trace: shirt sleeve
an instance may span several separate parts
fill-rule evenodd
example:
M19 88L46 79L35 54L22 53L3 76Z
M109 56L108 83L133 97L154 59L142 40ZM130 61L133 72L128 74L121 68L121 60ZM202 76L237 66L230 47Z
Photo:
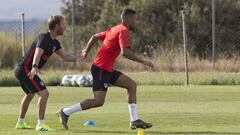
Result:
M98 38L103 41L105 39L106 35L106 31L102 32L101 32L97 34Z
M126 48L130 47L130 34L128 30L122 30L121 32L120 30L119 37L119 44L121 48Z
M53 52L55 52L61 49L62 48L60 43L57 39L56 42L57 40L57 46L55 51Z
M39 48L43 49L44 51L47 47L47 45L46 36L42 35L41 35L37 38L37 42L36 47Z

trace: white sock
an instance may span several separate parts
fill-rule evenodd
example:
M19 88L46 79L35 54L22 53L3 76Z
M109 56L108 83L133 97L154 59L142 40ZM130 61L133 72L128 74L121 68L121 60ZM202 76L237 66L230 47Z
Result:
M25 121L25 119L23 118L19 118L18 120L18 124L19 123L23 124Z
M136 105L137 104L133 103L128 105L130 115L131 121L135 121L138 120L137 112Z
M63 109L63 112L67 115L69 116L70 115L73 113L80 111L82 111L82 109L80 105L80 103L75 104L73 105Z
M45 120L38 120L38 126L45 124Z

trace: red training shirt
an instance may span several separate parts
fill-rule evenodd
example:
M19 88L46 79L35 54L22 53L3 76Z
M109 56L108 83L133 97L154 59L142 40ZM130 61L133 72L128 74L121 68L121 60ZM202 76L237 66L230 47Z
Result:
M103 42L99 50L98 51L94 61L93 60L93 65L94 65L100 68L109 72L113 72L114 67L116 59L119 55L121 51L121 48L126 48L130 47L130 33L128 29L124 23L123 22L119 24L106 30L107 31L102 32L97 35L99 39L103 41Z

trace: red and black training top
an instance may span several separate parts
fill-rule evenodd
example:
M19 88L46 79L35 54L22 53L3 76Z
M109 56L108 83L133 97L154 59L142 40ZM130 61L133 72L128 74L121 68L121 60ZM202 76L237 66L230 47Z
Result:
M46 33L43 33L37 36L34 40L31 45L26 52L24 56L19 64L19 65L24 67L26 69L30 70L32 69L32 65L35 51L36 48L40 48L44 50L44 52L40 59L39 63L38 64L39 70L45 64L53 53L62 48L58 40L56 39L52 39L49 32Z

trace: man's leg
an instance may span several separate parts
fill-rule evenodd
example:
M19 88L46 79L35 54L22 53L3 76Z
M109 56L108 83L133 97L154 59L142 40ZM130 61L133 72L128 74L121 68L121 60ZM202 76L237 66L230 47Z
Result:
M34 96L34 92L32 92L26 87L28 83L26 83L28 80L25 73L20 66L16 66L14 70L15 77L16 77L20 84L23 91L24 91L25 95L22 100L21 103L20 107L20 111L18 121L16 125L16 128L19 129L27 129L32 128L31 126L26 124L25 119L26 114L30 103L32 100Z
M104 103L105 101L106 91L94 91L93 94L94 94L94 98L92 99L87 99L81 102L63 109L63 112L67 115L69 116L70 115L73 113L77 112L78 111L86 110L92 108L101 107Z
M106 95L106 91L95 91L94 94L94 99L87 99L80 103L82 110L86 110L91 108L100 107L104 104Z
M136 108L136 102L137 98L136 93L137 86L136 84L132 79L127 76L123 74L121 74L118 78L114 84L116 86L117 86L127 89L128 96L128 100L129 106L128 104L129 110L131 121L135 121L139 119L138 118Z
M93 90L94 98L92 99L87 99L81 102L68 107L64 108L57 112L58 116L60 116L60 121L65 129L68 129L68 124L67 126L68 118L72 113L74 113L80 111L102 106L104 104L110 78L111 78L112 73L111 73L93 65L91 68L91 72L93 77Z
M127 89L128 95L128 103L131 104L136 104L137 100L136 91L137 93L137 86L135 82L130 78L127 76L123 74L121 74L118 78L114 84L116 86Z
M29 129L33 128L31 126L26 124L25 121L26 112L27 112L29 105L32 100L34 96L34 94L30 93L26 93L22 100L20 108L20 112L18 121L16 125L16 128L19 129Z
M25 86L22 82L20 82L22 89L25 93L25 95L22 100L21 103L20 107L20 111L18 121L15 128L18 129L31 129L32 127L30 125L26 124L25 119L26 114L28 110L30 104L34 96L34 93L30 92Z
M87 99L83 101L80 103L75 104L71 106L61 109L58 113L59 117L60 117L60 121L65 129L68 129L68 124L67 126L68 118L69 116L74 113L80 111L86 110L92 108L100 107L104 104L106 95L106 91L94 91L93 94L94 94L94 98L92 99Z
M28 77L27 78L25 82L26 85L29 90L30 91L38 94L39 95L38 104L38 124L37 124L35 129L38 131L52 131L55 129L52 129L48 126L45 123L45 113L48 99L49 95L49 92L46 87L43 81L36 75L32 79Z
M30 93L27 94L26 93L22 100L21 105L19 119L24 119L27 111L30 103L32 100L34 96L34 94Z
M38 93L39 94L38 107L39 120L44 120L45 112L48 98L49 94L48 90L46 90L48 89L44 90ZM41 124L45 124L43 123L38 123Z
M49 93L47 89L43 90L39 92L38 91L39 96L38 105L38 116L39 114L38 118L39 116L37 127L36 125L36 130L41 131L53 131L55 130L49 127L49 126L45 124L45 113L48 99L49 95Z
M135 82L130 78L127 76L123 74L121 74L114 83L114 85L127 89L128 95L128 101L129 105L128 105L131 121L130 125L132 129L141 128L145 129L148 128L152 127L152 124L148 123L147 123L143 121L138 118L136 106L137 98L136 94L137 90L137 86ZM114 78L114 75L113 76Z

